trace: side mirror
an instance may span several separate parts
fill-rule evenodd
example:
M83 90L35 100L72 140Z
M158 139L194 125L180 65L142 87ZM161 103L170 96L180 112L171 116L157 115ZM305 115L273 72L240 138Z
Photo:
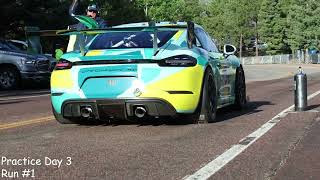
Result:
M236 51L237 50L235 46L228 44L226 44L225 46L224 44L223 53L228 56L230 55L234 55Z
M194 29L194 23L189 21L188 23L187 21L187 38L188 48L192 48L192 45L195 44L196 44L196 39Z

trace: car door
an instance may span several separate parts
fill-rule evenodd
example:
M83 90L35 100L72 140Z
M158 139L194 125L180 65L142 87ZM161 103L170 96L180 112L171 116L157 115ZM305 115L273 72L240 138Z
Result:
M230 96L231 98L231 92L232 88L231 87L232 69L231 62L226 58L225 58L223 53L219 52L216 46L213 42L210 37L204 30L200 28L196 28L195 33L203 48L208 51L208 58L209 62L212 66L216 68L218 75L216 74L218 77L217 87L219 91L219 103L220 105L227 104L231 101Z

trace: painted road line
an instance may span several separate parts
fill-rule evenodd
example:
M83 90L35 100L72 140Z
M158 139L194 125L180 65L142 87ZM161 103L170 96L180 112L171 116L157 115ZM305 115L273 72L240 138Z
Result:
M10 129L13 128L29 125L34 124L41 123L49 121L51 121L55 118L52 116L47 116L49 117L45 117L29 120L23 121L11 123L5 124L0 124L0 130Z
M7 98L0 98L0 101L17 100L24 99L34 98L39 97L50 96L50 94L46 94L44 95L30 96L23 96L19 97Z
M255 142L257 140L265 134L273 127L282 120L280 119L284 117L289 113L289 112L293 110L294 106L295 105L292 105L278 114L255 131L239 141L239 143L234 145L229 149L212 161L210 162L206 165L193 174L184 178L186 180L202 180L207 179L213 175L226 165L228 163L236 157L242 152ZM320 94L320 91L318 91L308 96L308 100L311 99Z

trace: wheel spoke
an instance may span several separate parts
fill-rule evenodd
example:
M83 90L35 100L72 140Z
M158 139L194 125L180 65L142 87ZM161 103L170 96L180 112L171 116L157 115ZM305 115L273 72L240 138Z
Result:
M16 75L14 71L15 70L9 69L3 69L2 73L1 71L0 74L0 81L1 87L5 88L6 89L10 89L15 86L17 79Z

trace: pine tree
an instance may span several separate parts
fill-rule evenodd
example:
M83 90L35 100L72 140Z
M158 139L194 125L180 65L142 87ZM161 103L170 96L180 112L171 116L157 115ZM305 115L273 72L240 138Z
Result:
M268 48L267 53L270 54L276 54L282 52L285 48L286 46L284 38L285 37L286 19L281 16L281 8L279 0L263 0L261 6L261 10L260 8L258 19L259 17L258 25L260 40L268 45Z
M288 14L287 23L288 21L288 28L287 33L288 38L287 41L293 53L294 52L300 49L304 49L304 45L306 44L306 36L305 31L307 28L306 24L304 23L306 16L305 17L306 9L305 11L306 5L304 0L292 0Z

